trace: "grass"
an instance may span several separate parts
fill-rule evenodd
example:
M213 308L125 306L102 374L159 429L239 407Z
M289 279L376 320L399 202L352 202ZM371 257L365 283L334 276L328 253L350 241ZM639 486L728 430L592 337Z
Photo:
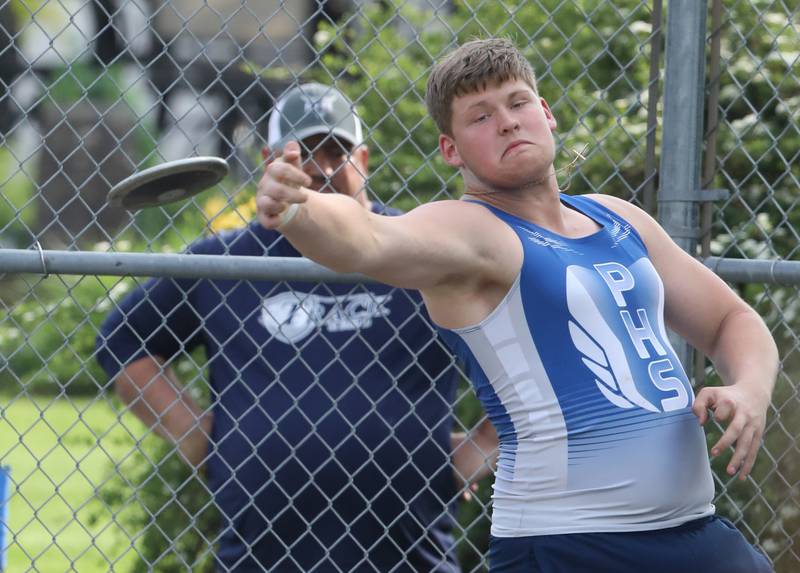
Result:
M107 398L32 398L22 395L0 398L0 465L9 467L7 526L5 533L7 548L5 570L14 572L41 571L53 572L74 571L85 573L115 571L129 571L136 555L130 540L137 535L124 529L125 512L113 514L96 497L95 492L103 488L113 464L119 463L136 448L136 441L145 433L143 426L129 414L120 416Z

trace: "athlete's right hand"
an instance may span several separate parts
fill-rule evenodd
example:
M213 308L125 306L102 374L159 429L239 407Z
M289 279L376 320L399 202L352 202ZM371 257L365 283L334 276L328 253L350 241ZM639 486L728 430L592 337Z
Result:
M265 169L264 174L258 184L256 199L256 205L258 220L265 228L274 229L280 226L284 221L283 213L293 204L300 204L306 201L311 190L304 188L311 185L311 178L302 170L300 146L296 141L289 141L281 152L276 153L276 158L268 163Z

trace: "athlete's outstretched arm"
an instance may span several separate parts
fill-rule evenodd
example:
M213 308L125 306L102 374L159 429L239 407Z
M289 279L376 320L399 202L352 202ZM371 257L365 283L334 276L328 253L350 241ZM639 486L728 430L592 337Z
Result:
M484 208L458 201L444 201L427 204L397 218L377 215L364 208L351 198L342 195L318 193L303 188L311 182L300 166L300 148L295 142L289 142L280 159L269 164L259 185L256 203L260 222L267 228L278 228L303 255L339 272L359 272L385 283L404 288L433 289L446 284L455 284L494 272L491 243L494 237L481 238L476 218L489 225L497 224ZM285 221L287 213L293 213L291 219Z
M701 424L706 423L710 409L716 420L728 423L724 434L711 449L712 456L720 455L735 443L735 450L726 470L732 476L738 471L741 479L746 478L753 466L765 427L767 412L779 366L778 352L774 340L760 316L730 289L727 284L697 260L679 248L659 225L645 213L628 203L614 198L597 198L632 222L646 243L650 257L665 286L665 317L668 325L711 359L726 385L722 387L705 387L697 394L693 408Z

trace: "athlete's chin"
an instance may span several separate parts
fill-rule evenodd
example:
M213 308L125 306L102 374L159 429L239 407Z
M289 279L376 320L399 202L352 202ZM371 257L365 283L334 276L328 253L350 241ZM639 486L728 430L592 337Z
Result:
M549 177L550 173L546 172L535 172L510 174L502 178L495 178L491 183L491 187L497 191L502 192L513 192L528 189L543 184Z
M495 176L496 179L511 182L516 186L525 185L532 181L540 180L547 177L552 171L552 163L548 162L543 162L538 158L521 161L508 162L499 169Z

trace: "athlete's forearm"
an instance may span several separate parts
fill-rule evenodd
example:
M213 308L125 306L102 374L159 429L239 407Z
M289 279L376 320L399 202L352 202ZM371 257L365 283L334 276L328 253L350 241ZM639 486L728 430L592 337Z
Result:
M309 192L307 201L299 204L299 209L289 222L278 227L293 246L305 256L333 270L340 272L366 272L370 266L369 261L375 257L376 241L373 225L374 215L355 200L347 196Z
M726 425L724 433L711 448L711 456L719 456L735 445L734 452L727 465L727 473L732 476L738 472L740 479L746 479L754 465L765 429L769 406L779 364L778 353L773 339L760 317L748 307L743 305L725 315L719 326L709 355L726 385L722 387L705 387L698 392L692 409L703 425L708 419L711 410L715 420Z

